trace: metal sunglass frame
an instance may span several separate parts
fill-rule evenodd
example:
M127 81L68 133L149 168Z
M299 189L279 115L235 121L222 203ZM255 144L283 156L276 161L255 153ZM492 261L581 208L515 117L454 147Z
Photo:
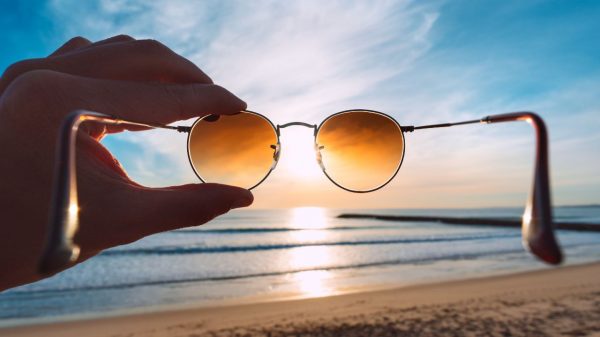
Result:
M275 124L265 116L257 112L246 110L241 112L255 115L265 120L272 128L275 133L277 142L274 146L275 152L273 158L273 163L262 179L260 179L254 186L247 188L251 190L261 185L275 169L279 160L281 152L281 145L280 138L282 129L293 126L300 126L313 129L313 133L315 149L317 156L317 161L322 171L329 180L338 187L346 191L356 193L367 193L376 191L384 187L394 179L400 170L405 154L405 140L404 133L413 131L412 127L404 128L392 117L384 113L372 110L362 109L353 109L338 112L329 116L322 121L319 125L302 122L291 122L283 124ZM395 124L402 136L403 148L402 156L394 173L389 177L387 181L371 189L365 190L357 190L346 187L338 183L330 176L321 160L320 150L317 143L317 137L324 124L331 119L339 115L353 112L364 112L376 114L385 117ZM213 115L208 115L197 119L192 125L188 131L187 150L188 160L195 174L200 181L207 183L196 169L193 163L191 156L190 146L191 140L191 131L199 122Z
M61 126L57 147L51 204L49 215L47 242L38 267L38 272L43 275L54 274L74 264L79 257L80 247L73 242L79 227L79 206L77 190L76 165L76 138L80 125L85 122L96 122L108 125L124 125L173 130L190 134L192 127L182 126L174 126L126 120L96 112L81 110L77 110L68 115ZM343 111L338 114L353 111L366 111L378 113L388 117L400 127L403 134L417 130L480 123L494 123L518 121L526 121L533 125L536 133L536 151L533 184L522 219L522 241L526 249L543 261L550 264L561 264L563 257L561 250L554 233L550 189L548 157L549 158L547 129L541 117L532 112L517 112L487 116L481 119L452 123L447 123L418 126L401 126L392 117L376 111L357 109ZM278 141L280 129L295 125L315 128L315 137L319 127L301 122L293 122L276 126ZM335 114L322 121L321 125L330 118Z

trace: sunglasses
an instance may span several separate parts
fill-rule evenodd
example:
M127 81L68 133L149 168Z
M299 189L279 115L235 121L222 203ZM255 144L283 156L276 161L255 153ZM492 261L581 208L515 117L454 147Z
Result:
M308 127L314 129L314 146L316 160L327 178L337 186L347 191L359 193L371 192L386 186L399 171L405 154L405 134L419 130L480 123L495 123L517 121L526 121L533 125L536 132L536 154L533 187L527 202L522 220L522 234L524 247L543 261L552 264L559 264L562 260L562 253L554 234L550 193L547 132L544 121L537 114L529 112L518 112L488 116L481 119L460 122L413 126L402 126L390 116L377 111L358 109L344 111L331 115L318 125L301 122L292 122L276 126L263 115L247 110L234 115L207 115L196 120L192 126L173 126L126 120L95 112L79 110L71 113L64 121L58 141L52 206L50 212L48 241L39 266L39 272L43 274L54 273L67 267L75 262L79 255L79 247L72 242L79 225L75 164L75 143L77 131L82 122L92 121L110 125L125 125L174 130L188 134L187 151L190 163L195 173L202 182L220 183L252 189L261 184L276 167L281 153L281 129L294 126Z
M249 111L234 115L209 115L198 119L188 131L187 149L189 161L200 181L226 184L251 189L255 188L263 182L276 167L282 150L280 139L282 129L294 126L306 127L314 129L314 147L316 160L326 177L337 186L347 191L359 193L371 192L380 189L391 181L399 170L404 156L405 141L403 133L411 130L402 127L391 117L379 112L368 110L351 110L339 112L328 117L319 126L300 122L292 122L276 126L263 115Z

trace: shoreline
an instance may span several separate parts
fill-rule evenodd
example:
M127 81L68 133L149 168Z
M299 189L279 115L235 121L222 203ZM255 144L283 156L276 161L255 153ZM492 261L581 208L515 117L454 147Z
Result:
M465 280L474 280L482 278L496 277L543 270L547 266L540 263L537 268L516 271L508 274L505 270L474 274L468 274L462 277L440 278L436 277L419 281L399 282L383 282L336 288L332 293L325 295L307 295L297 291L258 294L241 297L207 300L202 300L195 303L180 304L161 304L143 308L138 307L132 308L121 308L108 311L101 311L77 314L72 314L44 317L10 318L0 320L0 333L3 329L50 324L60 324L81 321L91 321L121 317L174 312L222 307L231 307L244 305L265 304L277 302L287 302L317 299L365 293L396 290L415 287L445 284L451 282L459 282ZM372 268L380 268L380 272L390 267L389 265L373 266ZM596 262L583 262L572 266L583 265ZM189 285L195 281L181 282ZM211 280L210 282L219 282L219 280ZM302 272L312 272L312 270Z
M190 336L208 334L219 336L232 336L237 333L260 336L270 332L283 336L290 334L330 335L330 333L352 335L359 330L366 336L373 330L397 333L419 327L419 322L425 322L445 312L450 312L454 318L447 323L451 325L464 320L471 321L478 312L487 312L488 319L502 321L502 317L511 317L520 312L528 315L555 315L557 305L563 312L568 304L579 303L569 310L573 313L571 321L563 319L559 320L564 328L583 328L591 324L592 331L600 331L600 315L600 262L548 269L433 283L348 293L334 296L303 299L277 299L254 303L239 301L235 304L226 304L175 309L151 308L145 312L124 314L119 316L115 313L101 317L65 320L60 322L0 328L1 336L33 336L42 334L46 336ZM582 324L577 317L589 317L592 321ZM526 326L512 327L508 326L509 330L517 332ZM536 308L536 314L529 310L531 305Z

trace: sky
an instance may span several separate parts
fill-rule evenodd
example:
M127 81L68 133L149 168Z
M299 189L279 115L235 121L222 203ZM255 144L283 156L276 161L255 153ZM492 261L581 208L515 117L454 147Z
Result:
M389 114L404 126L467 120L510 111L537 111L546 121L550 134L552 192L554 205L600 204L600 2L594 1L210 1L124 0L82 1L75 0L19 1L0 0L0 72L16 60L45 56L74 35L97 40L120 34L157 39L195 63L218 83L248 102L249 109L261 113L276 123L299 121L317 124L332 113L353 108L373 109ZM311 206L350 208L437 208L523 206L531 185L535 145L533 130L526 122L488 125L473 125L415 132L406 136L406 153L400 172L388 186L374 193L356 194L337 189L320 171L312 150L312 130L304 128L288 128L283 131L281 160L276 170L254 191L256 208ZM198 182L187 160L185 135L162 130L112 135L102 140L136 181L151 187Z

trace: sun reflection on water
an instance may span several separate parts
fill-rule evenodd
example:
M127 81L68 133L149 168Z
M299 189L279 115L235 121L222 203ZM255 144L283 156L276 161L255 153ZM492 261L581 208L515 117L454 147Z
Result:
M324 208L318 207L299 207L291 210L291 218L290 222L289 227L294 228L301 228L320 229L328 227L327 220L326 212Z
M291 270L306 270L292 274L292 281L297 284L297 288L303 296L312 297L327 296L333 294L334 289L330 285L328 281L331 277L331 272L318 268L325 268L333 263L334 257L331 251L331 247L325 246L307 246L290 249L288 262ZM304 229L297 231L291 231L289 235L294 242L301 243L316 243L326 241L331 234L326 230L329 226L327 220L327 215L325 209L317 207L301 207L292 210L289 225L290 228Z
M304 230L294 231L290 232L292 239L296 242L309 242L322 241L328 237L328 233L326 229L328 226L325 209L317 207L301 207L292 209L292 212L289 225L292 228L302 229Z
M300 272L293 275L293 280L298 283L298 288L302 294L307 297L319 297L328 296L334 294L334 290L328 282L331 277L331 273L327 271L323 270L315 270L311 271Z
M322 246L309 246L307 247L301 247L290 250L289 266L294 270L298 270L313 269L326 266L333 262L333 257L330 251L330 247Z

